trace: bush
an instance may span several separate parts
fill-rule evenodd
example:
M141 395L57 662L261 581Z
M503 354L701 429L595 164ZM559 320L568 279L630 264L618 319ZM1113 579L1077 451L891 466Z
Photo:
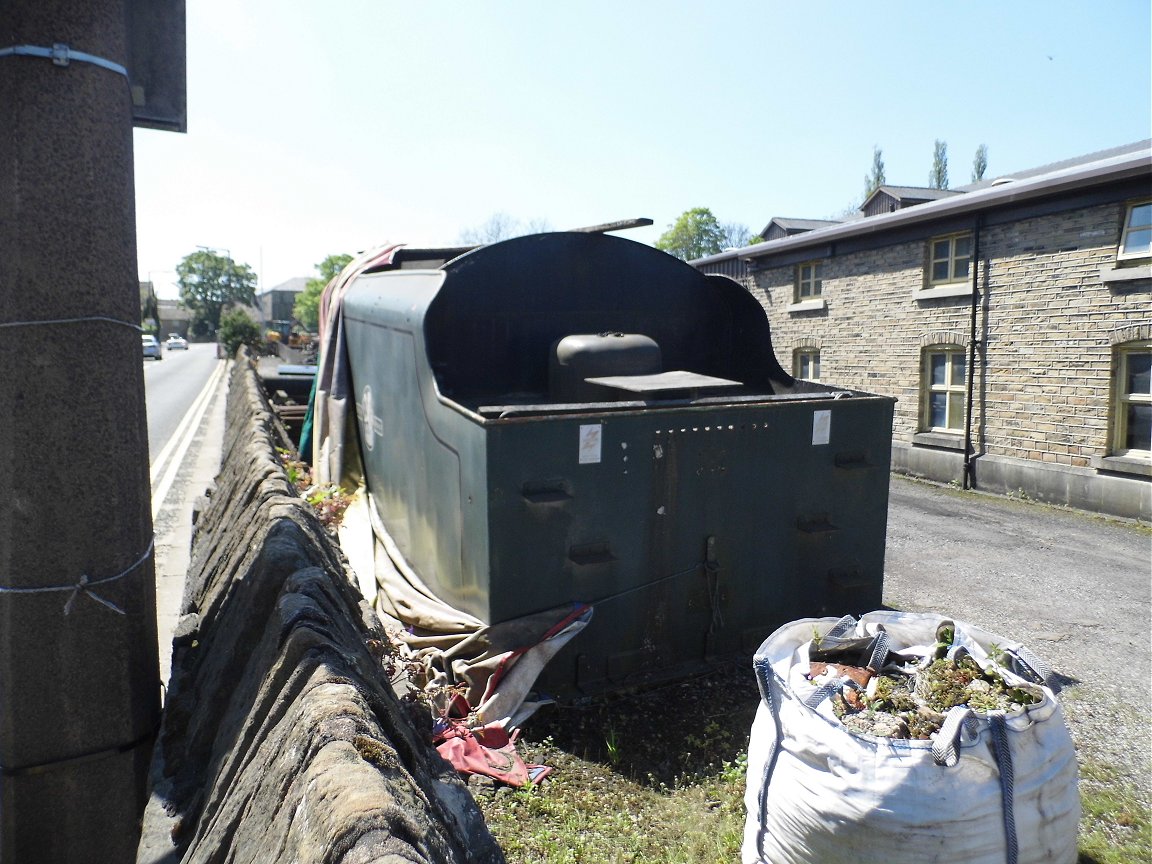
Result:
M260 327L243 309L233 309L222 316L218 333L218 342L223 345L227 356L233 356L241 345L245 345L255 352L258 351L263 341L263 337Z

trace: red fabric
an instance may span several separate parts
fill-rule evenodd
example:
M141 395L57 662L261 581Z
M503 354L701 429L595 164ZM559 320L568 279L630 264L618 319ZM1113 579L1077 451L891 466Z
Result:
M539 766L527 766L516 751L514 744L514 736L510 736L502 726L495 724L469 729L464 724L450 722L437 736L437 751L462 774L478 774L490 777L512 786L521 787L537 782L547 774L549 769L543 769Z

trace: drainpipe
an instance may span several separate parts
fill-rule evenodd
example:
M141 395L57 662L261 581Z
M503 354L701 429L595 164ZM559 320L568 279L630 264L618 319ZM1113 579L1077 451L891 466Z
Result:
M973 244L971 264L972 287L970 312L969 345L966 381L967 390L966 395L963 478L963 489L971 489L974 457L972 451L973 397L978 342L977 337L977 316L979 299L980 235L982 216L978 213L973 220Z

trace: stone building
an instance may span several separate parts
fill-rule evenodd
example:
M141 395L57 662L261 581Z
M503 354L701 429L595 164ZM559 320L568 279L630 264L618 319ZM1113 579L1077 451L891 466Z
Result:
M263 325L278 330L277 324L283 324L285 329L289 329L294 319L293 308L298 295L306 289L309 277L296 277L257 294L256 303Z
M860 218L816 227L692 262L698 269L741 279L768 312L777 356L800 377L897 397L893 442L893 470L929 479L1126 517L1152 519L1152 144L1148 141L952 190L953 194L922 195L906 187L880 187L865 203Z

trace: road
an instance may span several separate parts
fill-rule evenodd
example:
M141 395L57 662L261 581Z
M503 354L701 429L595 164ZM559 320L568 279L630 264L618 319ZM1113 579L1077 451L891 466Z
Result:
M215 344L191 344L187 352L165 352L163 361L144 360L144 367L151 471L152 513L156 543L156 598L162 680L168 680L170 651L189 562L193 506L210 485L219 467L223 423L226 362L217 359Z
M191 344L187 351L163 351L163 361L143 360L147 404L150 459L154 460L171 438L190 407L219 363L216 357L216 345L212 344Z

